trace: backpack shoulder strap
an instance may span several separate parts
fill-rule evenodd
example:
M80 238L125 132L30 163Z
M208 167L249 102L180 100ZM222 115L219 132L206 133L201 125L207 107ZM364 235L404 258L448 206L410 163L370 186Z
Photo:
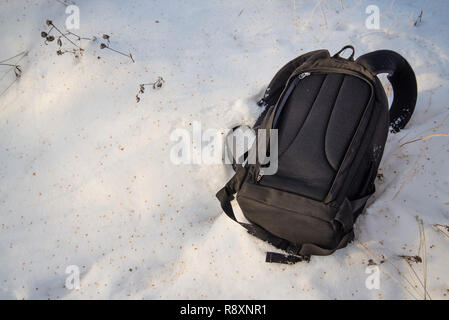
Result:
M388 73L388 78L393 88L394 92L393 102L390 108L390 124L393 132L398 132L403 129L410 119L414 111L417 98L417 84L414 72L409 63L399 54L393 51L387 50L379 50L361 56L355 61L359 63L376 75L380 73Z
M246 229L248 233L260 239L269 243L277 248L288 252L288 254L284 254L273 252L267 252L266 257L266 262L282 263L287 264L293 264L297 262L306 261L310 261L310 256L298 254L301 248L289 242L274 235L257 225L238 221L233 211L231 202L234 198L234 194L238 192L243 181L247 173L247 167L243 167L239 166L236 173L221 190L217 192L216 196L220 202L222 209L226 215Z

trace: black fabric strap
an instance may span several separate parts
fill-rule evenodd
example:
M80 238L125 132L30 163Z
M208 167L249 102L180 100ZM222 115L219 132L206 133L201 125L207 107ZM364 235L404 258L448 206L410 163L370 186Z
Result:
M353 213L361 209L363 210L363 208L368 200L374 192L374 191L370 193L361 198L353 200L350 201Z
M388 50L379 50L360 56L356 61L364 66L374 74L384 73L388 73L388 78L394 90L394 97L392 105L390 109L390 124L393 132L398 132L403 129L410 119L413 113L417 99L417 87L416 78L412 68L404 58L396 52Z
M301 261L309 261L311 252L317 255L329 255L336 250L344 247L348 242L352 241L354 234L352 229L347 232L342 238L336 248L332 249L327 249L319 247L313 244L305 244L301 246L297 246L286 240L278 237L272 234L266 230L256 225L240 222L236 218L232 208L231 202L234 198L234 194L240 189L241 179L243 179L246 168L240 167L237 172L226 185L216 195L220 202L223 210L227 216L242 226L252 235L260 239L269 243L275 247L288 253L288 255L284 255L277 253L267 252L266 262L271 262L289 264ZM354 201L351 205L359 210L363 207L362 205L366 199L364 198Z
M275 253L267 252L266 262L273 262L290 264L300 261L307 261L311 258L299 254L301 247L295 245L284 239L277 237L264 229L256 225L240 222L236 218L232 208L231 202L234 198L234 194L238 191L243 180L246 175L247 168L243 167L238 167L236 173L222 189L217 192L216 196L220 202L222 208L226 215L246 229L248 233L260 239L269 243L279 249L286 251L290 255L283 255L277 256ZM277 258L270 258L268 257L274 254Z
M229 148L228 141L229 136L235 132L238 129L244 126L245 126L251 129L248 125L236 125L238 126L234 126L225 138L226 148L228 158L232 160L232 164L231 165L235 173L239 169L237 168L243 166L243 164L247 159L249 154L249 150L245 151L243 155L238 159L234 158L235 151L236 153L235 148L232 150ZM232 145L235 146L235 144Z
M287 255L279 253L273 252L267 252L266 258L266 262L271 263L272 263L293 264L304 261L309 262L310 260L310 256L305 256Z

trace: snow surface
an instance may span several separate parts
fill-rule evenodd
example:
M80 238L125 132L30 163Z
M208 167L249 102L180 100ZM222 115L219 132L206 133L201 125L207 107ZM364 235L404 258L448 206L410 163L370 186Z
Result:
M107 50L99 50L100 39L93 43L82 39L84 54L79 60L68 54L58 57L56 43L45 44L39 33L47 30L46 18L64 30L65 6L56 0L36 1L5 0L0 5L0 61L23 51L30 52L19 63L24 74L0 98L0 298L25 299L131 298L136 299L197 298L242 299L423 299L423 289L413 272L423 279L423 263L412 263L413 271L399 255L417 255L420 239L416 215L423 219L427 254L427 289L431 299L447 299L449 295L449 237L433 228L434 224L449 225L449 197L448 136L440 135L402 145L407 142L434 134L449 133L449 88L448 27L449 3L445 1L210 1L75 1L80 9L80 29L74 32L84 37L111 35L111 47L132 54L136 62ZM313 257L311 262L291 266L264 263L265 252L273 248L249 235L222 213L215 194L231 176L231 168L223 165L174 165L170 160L170 133L177 128L191 129L192 122L201 121L203 128L228 128L238 123L252 124L260 111L255 103L276 71L289 60L307 51L324 48L334 53L347 43L356 46L356 56L377 49L396 50L406 57L416 72L419 90L416 112L405 130L389 137L381 166L382 179L378 179L375 197L357 223L355 243L329 257ZM365 284L368 259L381 264L380 289L367 290ZM380 7L380 30L367 30L365 8L372 3ZM79 290L66 289L66 268L71 265L80 266L81 286ZM147 89L137 104L135 97L139 84L155 81L159 75L167 81L160 90ZM10 71L0 80L0 92L15 78ZM413 26L422 8L422 22Z

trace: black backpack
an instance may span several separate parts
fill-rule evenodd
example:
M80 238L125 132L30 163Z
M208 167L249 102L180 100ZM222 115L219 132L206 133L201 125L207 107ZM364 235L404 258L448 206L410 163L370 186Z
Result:
M217 194L224 212L258 238L268 242L287 253L267 252L266 262L293 263L304 260L309 261L310 255L328 255L345 246L354 239L353 226L357 218L362 212L368 199L375 191L374 183L390 126L393 133L397 132L405 126L413 113L417 97L417 86L414 72L406 60L395 51L381 50L366 54L354 61L354 47L346 46L332 57L327 50L318 50L304 54L286 64L274 77L259 103L264 109L253 129L278 129L278 171L273 175L264 175L264 166L260 163L234 164L235 175ZM378 77L378 73L387 73L394 91L394 98L390 110L384 89ZM250 224L237 221L231 205L235 193L241 210ZM344 49L353 49L348 59L339 56ZM253 146L267 141L256 141Z

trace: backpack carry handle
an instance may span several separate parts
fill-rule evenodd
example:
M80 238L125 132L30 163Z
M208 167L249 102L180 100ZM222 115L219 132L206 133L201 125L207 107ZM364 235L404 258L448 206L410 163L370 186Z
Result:
M355 49L352 45L346 45L339 51L335 54L334 53L333 58L343 58L340 55L342 52L348 49L351 49L352 51L351 55L347 58L348 60L353 61L354 61Z
M393 51L387 50L379 50L360 56L356 61L364 66L369 70L376 75L380 73L388 73L388 79L393 87L394 95L393 101L389 111L390 123L393 132L398 132L403 129L410 119L414 111L417 99L417 84L415 75L413 70L407 61L399 54Z

